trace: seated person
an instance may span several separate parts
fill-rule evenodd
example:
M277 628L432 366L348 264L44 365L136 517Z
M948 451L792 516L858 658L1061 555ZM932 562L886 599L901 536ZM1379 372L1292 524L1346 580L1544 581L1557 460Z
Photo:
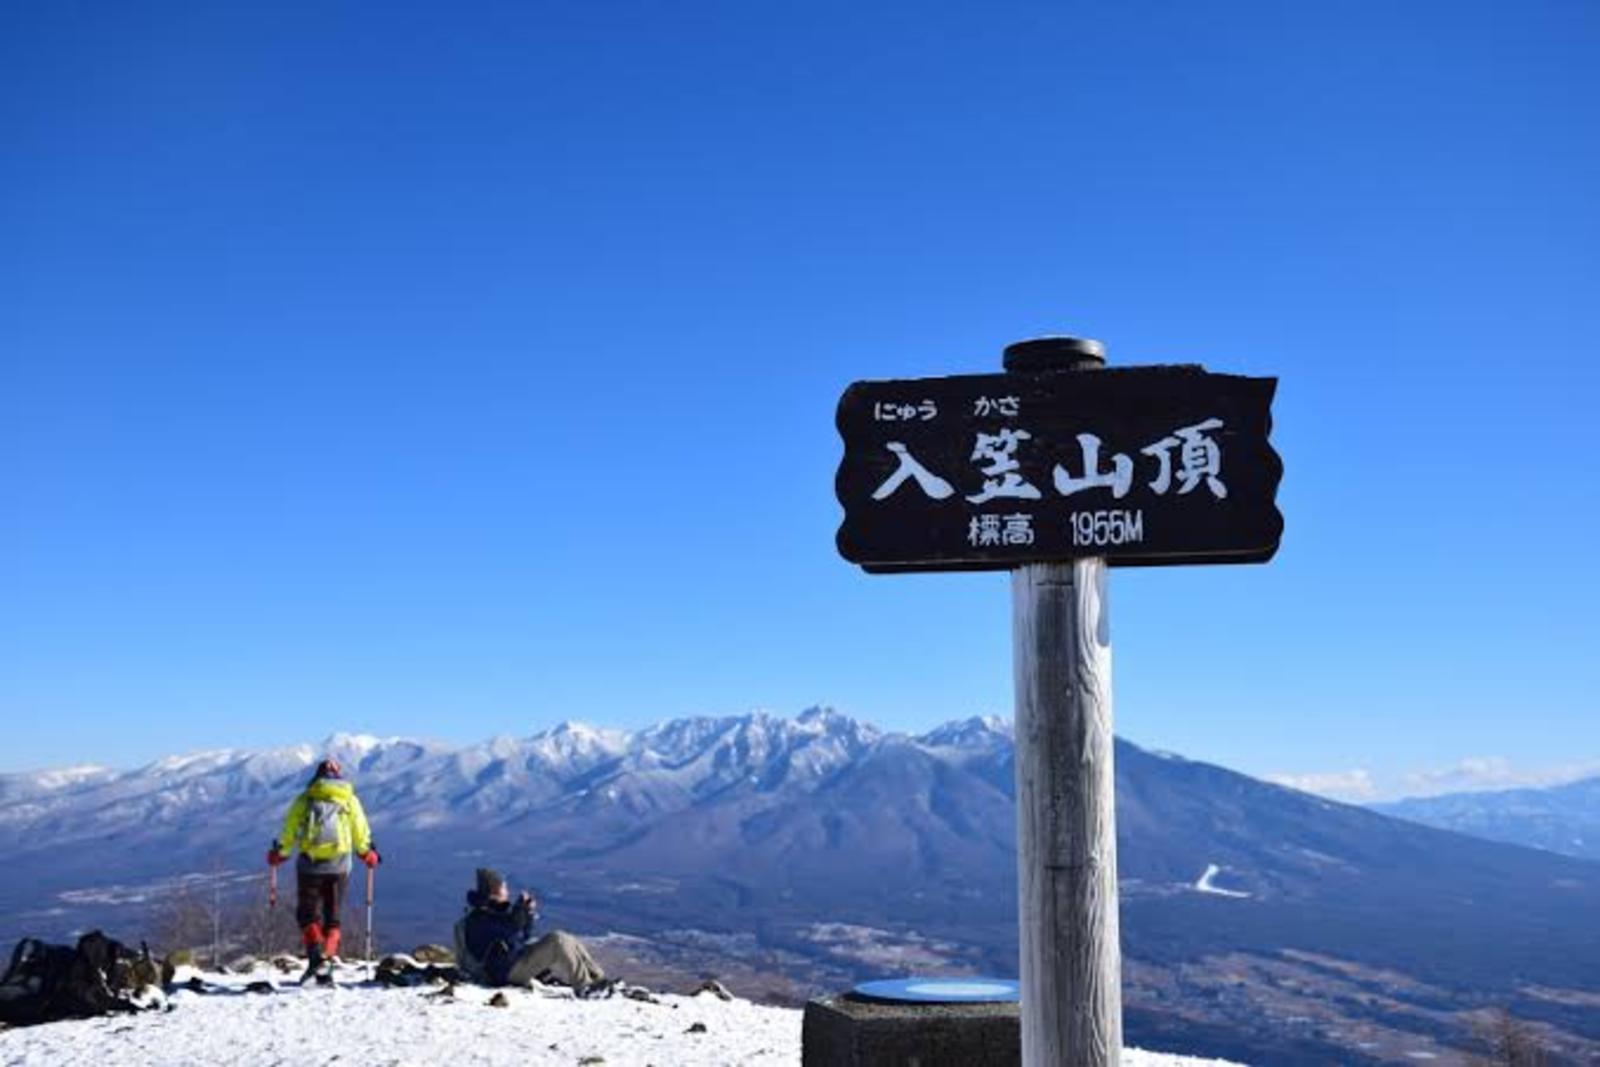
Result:
M476 873L476 887L467 893L468 911L454 926L457 964L470 979L487 986L530 985L536 980L555 980L571 986L583 995L609 988L602 969L579 939L563 931L554 931L530 943L534 921L534 898L524 890L513 904L505 877L490 868L479 868Z

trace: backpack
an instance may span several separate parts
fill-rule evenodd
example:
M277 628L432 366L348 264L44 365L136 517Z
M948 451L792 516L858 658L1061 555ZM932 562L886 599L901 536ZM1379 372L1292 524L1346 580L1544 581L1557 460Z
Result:
M311 859L320 862L336 859L350 852L352 845L347 809L341 801L326 797L308 797L301 837L301 851Z
M70 1018L83 1018L138 1010L121 989L126 968L118 965L135 957L127 948L96 930L82 936L75 947L47 944L33 937L22 940L14 949L9 966L0 982L0 1021L16 1027Z

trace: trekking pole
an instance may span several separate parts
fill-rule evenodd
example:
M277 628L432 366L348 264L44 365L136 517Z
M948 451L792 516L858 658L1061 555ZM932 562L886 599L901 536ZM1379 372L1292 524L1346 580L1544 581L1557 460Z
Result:
M278 874L277 865L273 864L269 862L269 892L268 897L269 909L269 913L275 911L277 905L278 893Z
M373 958L373 912L375 877L375 867L368 866L366 873L366 911L365 950L366 959L370 962Z

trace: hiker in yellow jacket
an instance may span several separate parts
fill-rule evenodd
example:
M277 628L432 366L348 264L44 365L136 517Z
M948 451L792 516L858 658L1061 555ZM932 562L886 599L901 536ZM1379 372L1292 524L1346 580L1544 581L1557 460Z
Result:
M342 779L340 764L331 757L320 762L309 785L290 805L279 837L273 841L267 859L275 867L299 849L296 867L297 898L296 919L308 957L307 978L330 976L333 959L338 956L341 941L340 914L354 854L370 869L381 861L372 841L367 816L351 785Z

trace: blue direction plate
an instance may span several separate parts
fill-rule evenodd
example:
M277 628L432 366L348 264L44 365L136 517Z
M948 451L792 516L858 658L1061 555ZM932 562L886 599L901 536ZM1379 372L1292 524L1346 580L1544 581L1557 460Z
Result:
M1019 984L1017 980L983 977L914 977L866 982L853 988L853 994L865 999L897 1003L982 1003L1015 1002L1019 1001Z

